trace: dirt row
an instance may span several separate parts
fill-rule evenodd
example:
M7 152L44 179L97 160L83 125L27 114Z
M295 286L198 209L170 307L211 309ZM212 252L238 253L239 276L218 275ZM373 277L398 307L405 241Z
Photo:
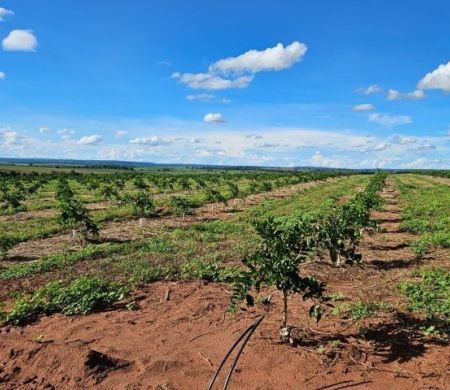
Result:
M235 372L230 389L329 389L447 389L450 382L450 346L442 340L420 333L421 318L395 309L357 322L329 315L317 324L306 315L309 304L294 297L290 298L290 323L295 326L295 346L280 344L278 337L282 304L280 295L274 291L262 291L262 297L272 294L271 303L231 313L227 310L231 291L228 285L193 282L158 282L139 290L134 298L140 310L130 311L119 305L112 311L77 317L51 316L24 328L5 327L0 332L0 389L196 389L205 388L219 362L238 335L262 313L266 316L247 346ZM382 196L387 200L384 209L374 214L384 231L367 233L362 242L364 264L360 266L333 267L325 262L309 265L305 271L314 274L327 282L330 292L344 294L345 302L361 299L367 301L387 301L397 308L403 303L396 289L397 283L419 265L406 245L412 236L400 231L401 215L398 204L398 191L389 179ZM449 258L448 250L442 257L434 252L421 262L427 265L433 256L433 265Z
M183 217L168 215L144 219L141 227L136 218L102 223L98 242L124 242L153 236L158 229L165 228L173 228L190 226L194 223L211 220L225 220L235 217L236 213L259 203L263 200L271 198L278 199L285 198L305 189L331 182L339 179L329 179L325 181L318 181L299 184L281 189L248 196L243 199L233 199L228 202L229 206L225 207L221 204L211 203L206 204L197 209L194 214ZM58 234L51 237L28 241L18 244L10 251L9 262L15 262L32 261L42 256L69 250L78 250L82 248L81 244L74 243L70 234Z

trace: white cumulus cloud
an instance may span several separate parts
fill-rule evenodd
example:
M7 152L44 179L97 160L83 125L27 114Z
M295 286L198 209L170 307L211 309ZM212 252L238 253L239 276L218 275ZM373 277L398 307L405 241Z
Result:
M410 116L402 115L391 116L391 115L377 113L373 113L369 115L369 121L374 122L386 127L391 127L397 125L409 124L413 122Z
M137 138L130 140L131 145L132 144L145 145L156 147L157 146L162 146L169 145L171 142L156 136L152 136L154 137L147 137Z
M431 72L427 74L424 78L420 80L418 84L418 88L422 90L425 89L438 89L442 90L446 92L450 92L450 62L446 63L448 64L443 64Z
M416 138L409 136L402 136L396 135L398 136L394 136L392 140L392 143L401 145L405 145L410 144L417 143L417 138Z
M208 67L208 73L184 73L176 72L171 75L173 79L194 89L218 90L222 89L239 88L246 88L252 82L255 73L266 71L278 71L290 68L303 57L307 50L306 44L295 41L286 46L280 43L273 47L262 50L250 50L243 54L236 57L230 57L216 61Z
M376 151L381 151L385 150L388 146L388 144L386 143L381 143L374 146L373 150Z
M3 136L3 138L4 146L8 146L17 145L19 141L20 137L18 133L14 131L2 131L0 134L4 135Z
M264 71L277 71L287 69L297 62L303 57L307 50L307 46L297 41L295 41L285 47L283 44L279 43L274 47L259 51L257 50L250 50L243 54L236 57L229 57L218 61L209 66L209 70L212 74L216 72L225 74L234 73L256 73Z
M5 51L20 51L31 52L35 51L38 45L38 42L32 30L21 30L17 29L11 31L7 37L2 40L2 46Z
M204 116L204 122L209 123L218 123L225 122L221 113L209 113Z
M0 80L2 80L6 78L6 74L4 72L0 71Z
M178 72L174 72L171 77L178 80L179 82L188 86L194 89L201 89L216 90L236 88L246 88L250 84L253 79L253 75L242 76L235 78L224 78L218 75L207 73L186 73L182 74Z
M383 90L377 84L373 84L367 87L359 88L357 91L365 95L369 95L381 92Z
M102 137L96 134L92 134L94 135L85 136L79 139L77 142L78 145L95 145L99 144L102 140Z
M387 94L387 99L390 100L420 100L425 98L425 93L421 90L416 90L412 92L404 93L402 93L394 89L389 89L388 93Z
M354 105L352 108L353 111L357 112L370 111L375 109L375 106L371 104L357 104L359 105Z
M222 98L217 96L213 94L207 94L201 93L203 94L192 94L186 95L186 99L190 101L212 102L228 103L230 103L230 100L226 98Z
M125 137L128 133L127 131L123 130L118 130L116 131L115 132L115 137L117 138L121 138Z
M60 135L61 139L66 140L71 139L75 132L74 130L62 129L57 131L57 134Z
M14 15L14 12L10 10L6 9L2 7L0 7L0 21L4 21L5 20L9 17Z

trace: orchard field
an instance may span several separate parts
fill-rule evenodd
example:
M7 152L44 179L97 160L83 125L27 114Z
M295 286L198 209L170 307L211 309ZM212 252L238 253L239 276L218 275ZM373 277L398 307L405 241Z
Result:
M264 319L249 341L232 377L230 389L446 389L450 380L450 347L450 174L446 172L367 173L328 171L308 171L185 169L144 170L39 168L26 166L0 168L0 389L89 389L205 389L216 368L235 339L262 314Z

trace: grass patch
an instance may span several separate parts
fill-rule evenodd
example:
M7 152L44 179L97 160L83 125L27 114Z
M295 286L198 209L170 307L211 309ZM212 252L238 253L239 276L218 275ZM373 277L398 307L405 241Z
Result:
M34 294L19 299L15 303L10 311L2 314L4 324L23 325L34 321L42 315L49 315L55 313L61 313L65 315L86 314L107 307L120 300L130 293L130 289L120 284L103 280L99 278L86 277L82 277L72 281L69 285L64 286L58 281L49 283L39 289Z
M355 321L370 317L382 311L388 311L392 308L390 305L384 302L366 302L360 301L350 304L346 303L342 303L335 306L332 310L332 315L348 318Z
M416 254L418 258L424 256L430 247L441 248L450 248L450 186L437 182L418 175L397 175L396 182L401 194L400 198L403 211L402 215L403 221L401 225L402 229L420 236L411 242L411 248Z
M426 268L412 273L418 279L414 281L404 282L400 284L400 291L409 299L408 310L414 312L420 312L426 314L429 319L440 319L450 322L450 271L437 268Z

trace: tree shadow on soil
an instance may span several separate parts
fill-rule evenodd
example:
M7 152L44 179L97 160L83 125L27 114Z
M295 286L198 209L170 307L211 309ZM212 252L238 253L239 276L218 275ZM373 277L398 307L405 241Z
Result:
M368 263L370 266L379 270L383 270L398 269L407 268L419 265L423 262L419 259L407 260L401 259L397 259L399 260L392 260L388 261L384 260L373 260Z
M374 346L374 354L383 358L385 363L395 362L404 363L416 357L423 356L427 349L426 344L430 344L442 346L447 345L447 342L434 337L426 337L421 330L432 325L438 329L446 326L440 321L435 321L419 319L409 314L400 312L396 312L393 317L393 321L388 323L381 323L366 329L363 333L363 338L367 341L371 341Z
M369 245L369 249L371 250L384 251L393 251L403 249L409 246L409 244L405 242L400 242L402 243L394 243L388 244L390 243L375 244Z
M35 260L39 258L38 256L27 256L19 255L15 255L13 256L9 256L7 259L8 262L20 263L21 262L29 262L33 260Z
M335 351L330 352L332 357L339 353L342 359L346 354L354 362L364 359L368 356L376 356L381 358L385 364L395 362L404 363L414 358L422 356L427 352L427 345L447 346L448 342L444 339L432 336L425 336L422 330L432 325L438 330L448 330L448 325L440 321L423 320L402 312L395 312L390 321L376 324L368 327L361 327L357 333L348 334L338 333L317 333L298 328L293 335L293 345L305 348L317 348L339 342L339 352Z

